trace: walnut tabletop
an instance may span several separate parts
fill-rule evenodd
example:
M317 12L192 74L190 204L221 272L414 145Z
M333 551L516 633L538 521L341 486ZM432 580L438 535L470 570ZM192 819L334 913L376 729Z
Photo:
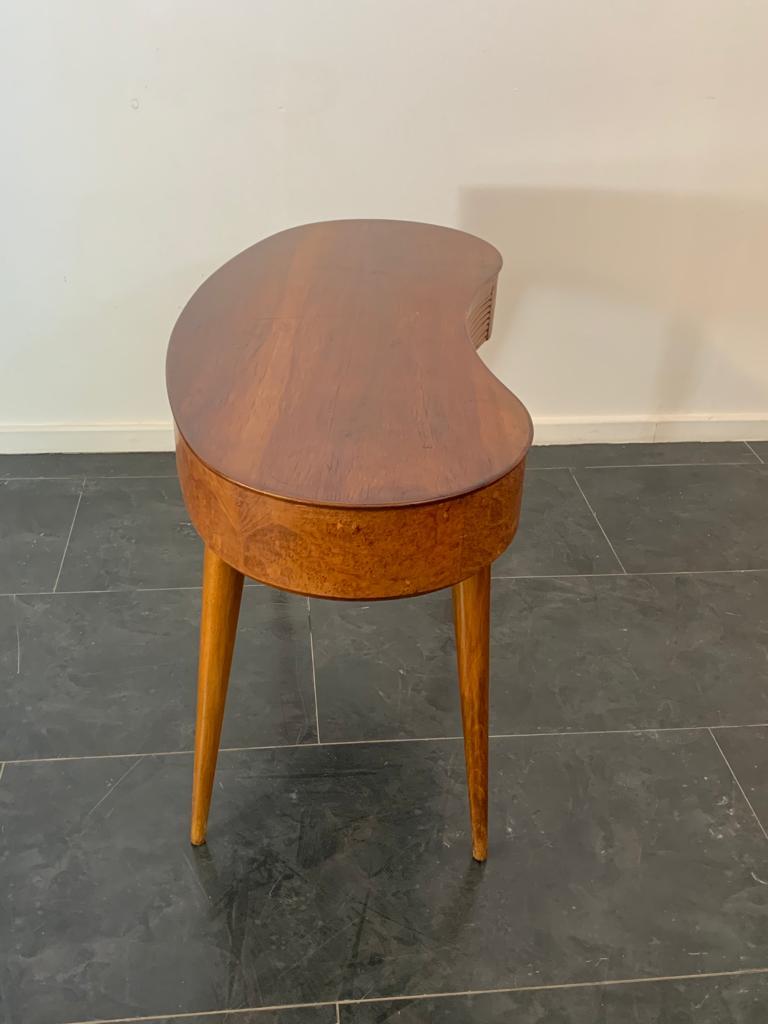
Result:
M178 432L199 458L214 471L245 488L303 503L365 508L431 502L477 490L511 471L523 458L532 438L529 418L521 404L478 359L473 349L488 335L491 291L502 263L498 251L478 238L448 228L392 221L340 221L289 229L247 249L211 276L189 301L173 331L167 361L168 391Z
M306 225L283 231L243 251L204 282L186 305L173 331L167 356L167 386L176 429L178 471L187 508L205 546L192 842L203 842L244 575L307 596L370 600L407 596L453 586L474 856L484 860L486 847L488 621L490 564L511 541L518 525L525 459L533 433L525 406L486 368L475 351L490 335L501 255L491 245L464 232L426 224L381 220L347 220Z

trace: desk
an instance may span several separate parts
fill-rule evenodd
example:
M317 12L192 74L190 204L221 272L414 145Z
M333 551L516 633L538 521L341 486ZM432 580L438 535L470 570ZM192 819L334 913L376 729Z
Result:
M512 540L519 518L525 458L533 434L527 410L485 366L474 351L490 334L501 257L491 245L463 232L425 224L379 220L351 220L306 225L281 232L244 251L215 272L192 296L173 330L167 357L167 386L175 423L179 476L189 516L205 543L191 841L204 843L244 575L281 589L311 596L365 601L410 596L452 586L474 859L487 857L488 717L490 565Z

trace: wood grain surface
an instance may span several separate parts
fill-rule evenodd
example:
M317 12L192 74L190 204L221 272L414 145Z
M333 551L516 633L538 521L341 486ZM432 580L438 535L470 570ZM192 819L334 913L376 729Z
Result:
M179 436L177 440L177 463L185 502L193 524L210 549L247 576L279 588L311 596L344 599L371 600L416 595L447 587L473 574L499 556L512 540L520 517L524 461L499 480L479 490L440 502L392 508L339 508L301 504L241 488L210 470Z
M473 858L480 863L486 860L488 845L488 768L489 682L490 568L486 566L474 576L453 587L454 620L470 817L473 841Z
M204 559L198 676L198 690L190 841L194 846L204 843L224 713L244 579L242 575L206 547Z
M479 360L474 350L489 334L493 309L493 290L502 259L490 244L460 231L418 223L378 220L315 223L281 232L242 252L204 282L185 307L173 331L167 358L168 392L177 430L194 454L216 473L246 489L306 504L366 508L435 502L483 488L513 470L522 460L532 439L528 412Z

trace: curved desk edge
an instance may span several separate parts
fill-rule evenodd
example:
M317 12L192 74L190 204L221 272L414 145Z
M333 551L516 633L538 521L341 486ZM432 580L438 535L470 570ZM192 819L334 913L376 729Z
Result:
M185 503L197 532L217 555L246 576L277 588L310 596L355 600L373 600L417 595L456 585L496 559L512 540L519 521L525 460L497 481L474 492L427 504L372 509L325 507L302 504L245 489L218 475L204 464L177 433L177 462Z

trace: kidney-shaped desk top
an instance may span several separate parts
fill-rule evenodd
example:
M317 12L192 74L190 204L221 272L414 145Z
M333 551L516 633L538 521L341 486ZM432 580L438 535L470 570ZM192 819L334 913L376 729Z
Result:
M457 582L503 550L514 532L522 464L531 439L531 422L522 404L485 366L474 350L490 333L495 283L502 260L492 245L463 232L425 224L380 220L352 220L313 224L283 231L244 251L213 274L191 298L172 333L167 362L168 391L177 430L180 473L190 513L201 535L219 554L247 574L288 589L328 596L373 598L420 592ZM385 557L389 566L379 581L364 582L367 561ZM357 536L359 551L339 559L339 540ZM385 545L369 535L370 523L389 534ZM418 567L425 556L444 565ZM475 553L469 533L477 533Z

